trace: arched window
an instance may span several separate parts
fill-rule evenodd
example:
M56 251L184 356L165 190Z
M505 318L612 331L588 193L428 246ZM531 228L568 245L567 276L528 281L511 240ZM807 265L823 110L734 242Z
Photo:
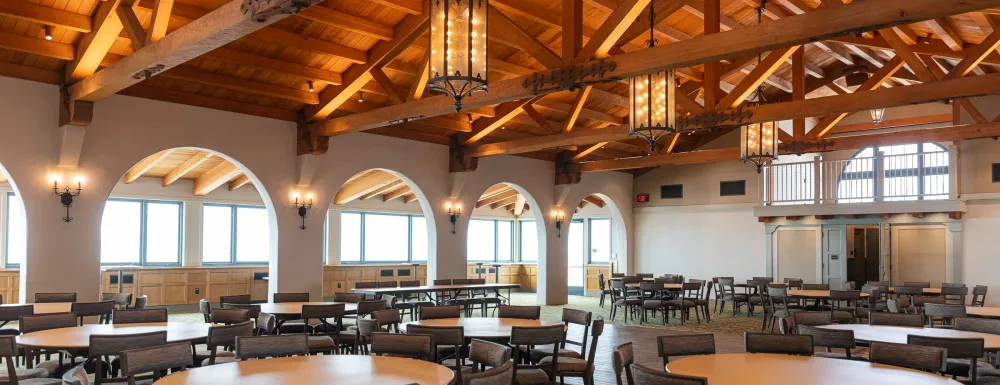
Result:
M884 153L884 201L946 199L949 194L949 154L943 147L935 143L924 143L867 148L860 151L847 163L838 179L837 194L837 203L873 202L878 193L876 175L876 152Z

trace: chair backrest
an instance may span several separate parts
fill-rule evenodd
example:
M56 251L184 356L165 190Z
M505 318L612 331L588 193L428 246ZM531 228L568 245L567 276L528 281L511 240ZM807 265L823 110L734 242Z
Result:
M901 286L911 287L930 288L930 282L903 282L905 283Z
M419 314L421 320L423 320L453 318L461 318L461 307L457 305L451 306L426 306L420 307Z
M398 331L398 326L402 321L401 311L398 309L387 309L373 312L370 318L376 321L380 328L387 326L389 330L394 329Z
M222 306L225 309L237 309L246 310L248 313L249 319L256 319L260 314L261 304L226 304Z
M869 316L869 323L872 325L896 326L923 327L923 316L919 314L904 314L896 313L872 312Z
M918 295L913 297L913 305L919 308L923 307L927 304L945 304L946 300L943 296L931 295Z
M963 283L941 283L941 287L942 289L947 288L956 288L967 287L967 285Z
M23 305L19 305L5 306L0 307L0 321L3 321L4 324L11 321L17 321L19 317L34 314L33 307L35 307L31 304L27 304Z
M293 333L291 334L275 335L244 337L236 337L235 342L235 352L237 359L242 360L253 358L284 357L283 356L305 355L309 353L308 342L308 336L304 334Z
M513 318L535 320L540 319L541 306L523 306L501 305L497 311L497 318Z
M371 335L371 352L376 355L384 355L401 356L430 361L434 361L435 346L435 342L432 335L388 333L376 332Z
M396 281L378 281L376 287L379 288L393 288L398 287L398 282Z
M18 326L21 333L27 333L45 330L78 326L77 321L77 316L73 313L53 313L49 314L33 314L20 316L18 320Z
M801 290L830 290L829 285L830 284L809 284L803 283L801 288L803 289Z
M421 335L430 335L434 337L433 341L436 346L463 346L465 342L464 339L464 327L460 326L438 326L416 325L407 325L406 334Z
M276 333L277 319L274 315L267 313L260 313L256 319L255 326L255 335L268 335Z
M555 325L543 326L513 326L511 332L510 345L539 345L560 344L564 336L564 326L560 324Z
M334 295L334 302L358 303L364 300L364 294L355 293L339 292L335 292Z
M452 284L452 280L450 279L436 279L434 280L433 281L433 285L450 285Z
M77 298L77 293L36 293L34 297L34 303L55 303L76 302Z
M745 332L745 351L749 353L766 353L785 354L807 356L812 356L814 351L812 335L790 334L777 334L757 333Z
M583 329L582 338L578 341L571 340L567 338L564 340L564 344L568 344L582 347L581 348L581 353L585 352L587 348L587 340L591 322L593 315L591 312L583 310L568 308L562 308L562 320L567 326L574 325L581 326Z
M634 276L641 278L653 278L655 275L652 273L638 273Z
M112 319L112 323L117 324L145 323L162 322L168 322L168 310L165 308L160 308L158 309L146 309L124 310L117 310L113 312Z
M893 291L898 295L906 295L910 296L919 295L923 294L923 288L919 286L894 286Z
M272 297L272 302L275 303L300 302L309 302L310 300L309 293L274 293Z
M387 301L383 300L373 300L369 301L362 301L358 303L356 312L358 317L363 317L368 315L376 311L381 310L385 310Z
M354 288L359 289L364 289L377 288L378 286L378 282L371 281L369 282L355 282Z
M907 344L915 345L941 347L947 350L947 357L950 359L954 358L959 359L980 358L984 356L985 342L983 338L964 338L936 337L916 335L907 335Z
M475 279L470 279L469 282L471 284L486 284L486 280L483 278L473 278Z
M791 314L791 317L786 318L790 332L794 333L794 332L799 325L815 326L830 325L832 324L832 317L830 312L822 311L806 311L804 312L795 312Z
M599 338L603 333L605 322L603 317L599 316L595 321L594 319L591 329L592 329L590 345L590 350L586 354L587 364L584 372L589 373L593 371L595 358L597 353L598 342Z
M671 357L678 357L696 355L716 354L716 350L714 333L700 333L698 334L674 334L657 336L657 346L658 356L662 358L664 366L666 365Z
M301 317L305 323L310 324L310 320L317 320L323 325L325 330L328 331L335 329L338 331L343 327L343 318L346 313L346 304L340 304L318 305L303 305L302 310ZM309 332L310 328L304 328L304 332ZM331 319L334 323L331 324Z
M245 322L251 319L249 309L221 309L218 308L210 310L210 322L228 325Z
M662 370L650 368L640 364L632 364L632 375L635 385L707 385L709 381L705 378L672 374Z
M89 302L85 303L75 302L71 304L71 312L77 315L80 319L82 325L82 318L90 316L100 316L111 315L115 308L115 301L103 301L101 302Z
M632 342L627 342L617 346L613 352L613 368L617 385L633 385L634 383L631 367L634 362L634 353L632 345ZM623 371L626 376L626 381L622 382L622 377Z
M510 385L513 381L514 375L513 362L508 361L502 365L482 372L473 373L465 376L463 380L463 385Z
M971 306L984 306L985 302L985 298L988 290L988 286L976 285L972 291L973 297L971 301Z
M941 290L941 294L945 299L947 303L951 303L956 304L965 305L966 301L966 297L969 291L968 287L963 284L948 284L951 285L962 285L960 286L942 286Z
M934 372L943 372L945 368L947 357L947 350L941 347L904 344L881 342L871 342L869 348L869 362L878 363Z
M131 304L133 295L132 293L123 292L121 293L102 293L102 301L114 301L117 308L122 309L128 308Z
M455 285L465 285L472 284L472 280L467 278L464 278L460 279L452 279L452 284Z
M929 326L934 327L935 325L934 318L941 318L945 324L951 324L955 318L963 317L967 316L965 304L948 304L926 303L923 308Z
M90 385L90 381L87 373L85 367L86 364L81 364L76 366L64 373L61 379L65 384L74 385Z
M598 274L598 282L599 290L603 291L604 290L606 289L606 284L604 275L601 271Z
M220 296L220 306L224 306L226 304L242 304L247 305L252 303L251 294L244 294L242 295Z
M163 345L123 351L120 359L122 372L128 379L129 384L135 384L135 377L139 374L152 372L154 380L159 379L162 372L172 369L178 369L183 370L194 365L190 342L177 342Z
M829 348L840 348L847 349L848 357L850 354L850 350L856 348L856 343L853 330L843 330L822 328L814 326L804 325L797 325L797 334L812 336L814 346Z
M774 282L773 281L773 277L753 277L752 280L762 281L766 283Z
M966 318L957 318L954 322L954 330L969 331L993 334L1000 334L1000 320L995 319L975 318L968 317Z
M483 365L491 367L497 367L511 361L513 351L510 347L496 343L477 339L472 339L469 349L469 359L474 362Z
M245 321L245 322L229 325L214 325L209 328L207 336L206 343L210 348L214 346L219 347L227 347L234 346L236 337L248 337L253 336L254 324L252 321Z
M89 336L89 341L88 356L93 357L108 355L119 355L126 350L136 349L163 345L167 343L167 331L158 331L154 332L131 334L109 335L101 335L93 334ZM187 352L189 357L191 352L190 347Z
M419 280L410 280L408 281L400 281L399 283L399 287L417 287L421 286Z
M144 309L146 306L148 300L148 296L147 295L143 295L136 298L133 308L136 309Z

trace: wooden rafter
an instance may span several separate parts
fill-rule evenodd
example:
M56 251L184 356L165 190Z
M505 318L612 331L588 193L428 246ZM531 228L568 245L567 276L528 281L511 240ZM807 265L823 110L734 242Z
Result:
M32 3L27 1L19 0L8 0L0 2L0 15L7 16L51 26L63 28L76 32L84 33L88 33L92 31L92 22L89 17L75 13Z
M716 107L716 110L724 110L734 108L741 104L769 77L793 54L799 50L800 46L795 46L789 48L773 51L756 66L744 80L737 84L733 91L720 101Z
M394 190L388 192L383 195L383 202L388 202L398 198L401 198L407 195L411 194L411 189L407 186L404 185Z
M522 50L548 69L557 68L562 65L562 60L559 55L554 52L530 34L517 25L502 12L491 6L488 14L489 20L489 34L492 40L502 38L505 43L513 46Z
M899 56L886 63L878 72L877 72L870 77L858 90L865 91L874 90L880 87L884 81L890 77L903 66L903 61ZM840 114L830 115L822 118L818 124L812 129L808 135L809 138L816 138L821 137L826 134L838 123L851 113L838 113Z
M363 195L358 199L363 201L368 200L377 196L383 195L400 188L407 186L405 182L397 179L397 181L393 183L388 184L381 188L378 188L366 194Z
M476 203L475 208L480 208L502 201L506 199L512 199L516 197L519 193L515 190L509 190L509 191L485 198L480 198L480 200Z
M167 32L169 20L174 2L174 0L155 0L152 10L148 30L146 34L146 39L144 45L150 44L163 38Z
M501 104L496 108L496 115L492 118L481 118L473 123L472 130L472 134L465 142L466 144L475 143L510 121L513 117L522 112L524 106L531 103L534 99L521 99L523 100L514 101Z
M247 184L251 182L250 178L245 174L241 174L228 182L228 191L234 191Z
M75 57L71 63L67 64L64 71L67 81L74 82L85 78L95 73L103 58L108 52L123 27L116 12L122 0L109 0L99 4L92 19L92 30L83 37L77 45Z
M196 167L215 156L210 152L204 151L200 151L167 173L162 179L162 186L164 187L168 186L184 176Z
M805 59L804 54L805 50L804 47L794 53L792 59L792 100L804 100L806 96L805 89ZM806 128L806 123L805 119L801 118L793 120L793 124L792 137L799 140L805 136Z
M361 178L358 178L347 183L338 191L334 198L334 203L339 205L348 203L381 188L394 183L400 180L389 172L380 171Z
M596 33L576 56L576 62L583 62L595 58L601 58L606 57L611 49L626 32L628 28L650 2L649 0L624 0L620 4L603 23Z
M198 196L203 196L213 191L221 185L230 181L242 173L237 166L230 162L222 162L195 179L193 190L193 195Z
M393 103L401 103L405 102L404 96L397 93L395 86L391 80L380 67L375 67L370 70L371 76L386 94Z
M600 208L604 208L605 206L605 202L601 198L594 195L587 195L583 200Z
M925 23L932 31L954 51L958 52L964 50L964 42L958 34L951 27L947 20L943 18L935 18L927 21Z
M124 183L129 184L133 182L147 172L153 167L172 153L172 150L164 150L145 158L131 168L125 175L123 179Z

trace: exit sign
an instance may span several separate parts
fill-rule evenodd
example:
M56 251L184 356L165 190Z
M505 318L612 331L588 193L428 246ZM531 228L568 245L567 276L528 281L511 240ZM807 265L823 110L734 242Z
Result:
M650 194L638 194L636 200L638 203L642 203L649 202L650 200Z

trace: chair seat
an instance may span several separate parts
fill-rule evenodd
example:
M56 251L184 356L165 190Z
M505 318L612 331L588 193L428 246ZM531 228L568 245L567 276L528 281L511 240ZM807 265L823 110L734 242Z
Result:
M548 347L542 346L537 347L529 352L528 355L530 361L536 363L541 361L545 358L551 356L552 348L550 344ZM579 352L567 349L560 348L558 351L558 355L562 357L572 357L581 358L582 356Z
M965 359L949 358L947 360L945 374L949 375L962 376L964 377L969 375L969 367L970 359ZM977 361L977 376L995 376L1000 377L1000 371L984 361Z
M724 295L723 297L723 301L732 301L734 300L745 301L748 299L748 295L744 294L733 294L729 295Z
M840 310L836 310L832 312L831 317L833 321L848 321L853 320L857 318L856 314L852 311Z
M336 345L335 341L331 337L327 336L308 336L308 346L311 352L316 351L326 351L335 349Z
M643 300L636 298L634 299L622 299L616 300L614 304L618 306L625 306L642 305Z
M522 385L550 384L550 380L547 373L540 369L519 369L516 374L516 383Z
M697 305L695 301L687 300L669 300L671 301L666 301L666 304L673 307L692 307L697 306Z
M16 374L19 382L28 379L44 379L50 376L50 372L46 369L41 367L36 367L32 369L17 369ZM5 372L1 378L0 376L0 382L6 383L9 382L9 378Z
M557 372L583 372L586 370L587 360L576 357L559 357L557 368ZM539 365L550 365L552 361L552 357L544 357L539 363Z
M216 366L217 364L230 363L237 362L237 360L235 356L225 356L221 357L217 355L215 362ZM212 365L209 363L209 359L205 359L201 361L201 366L207 366Z
M643 300L642 303L642 307L645 309L658 309L663 307L664 306L663 301L656 299L657 300L651 299L647 300Z

